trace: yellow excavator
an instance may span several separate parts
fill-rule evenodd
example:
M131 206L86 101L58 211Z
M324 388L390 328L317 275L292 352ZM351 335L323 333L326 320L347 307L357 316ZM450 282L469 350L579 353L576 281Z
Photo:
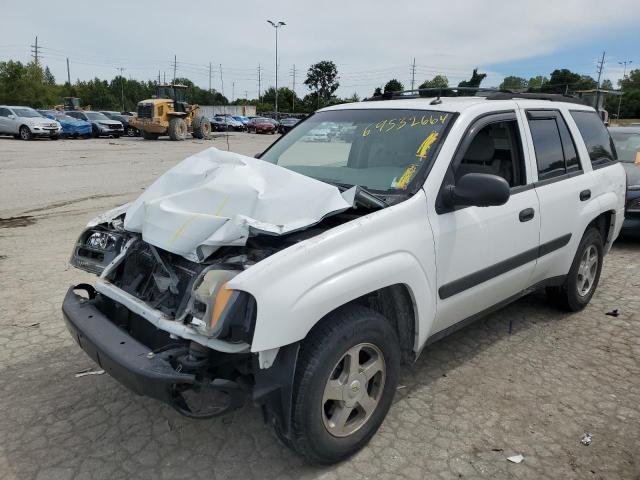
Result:
M202 113L198 106L188 104L186 100L186 85L165 84L156 86L156 94L153 98L140 101L137 106L137 116L129 117L129 124L138 129L145 140L155 140L162 135L168 135L174 141L184 140L189 132L195 138L208 139L211 132L211 126L209 121Z
M59 105L55 105L53 108L58 111L72 111L77 110L75 111L91 110L91 106L86 106L82 107L80 98L76 97L63 97L63 103Z

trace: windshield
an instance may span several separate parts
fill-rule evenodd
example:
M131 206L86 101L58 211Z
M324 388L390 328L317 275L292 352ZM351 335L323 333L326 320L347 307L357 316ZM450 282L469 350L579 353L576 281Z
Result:
M406 190L419 171L425 168L433 162L438 147L444 136L444 132L453 115L445 112L432 111L383 109L321 111L300 124L265 153L261 159L328 183L355 185L377 191Z
M612 131L610 132L615 145L619 161L630 163L640 163L640 130L636 131L627 132L621 131Z
M13 110L18 117L33 118L42 117L42 115L36 111L32 109L28 108L17 108Z
M91 120L108 120L110 119L103 114L98 112L84 112L87 118Z
M54 115L56 120L69 121L74 122L79 121L79 120L73 117L66 115Z

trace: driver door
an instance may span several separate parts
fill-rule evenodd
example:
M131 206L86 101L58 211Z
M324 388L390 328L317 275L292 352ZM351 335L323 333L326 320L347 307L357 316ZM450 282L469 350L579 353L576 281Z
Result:
M523 148L524 131L514 111L482 116L473 123L464 136L443 181L443 188L454 183L466 173L484 173L502 176L510 184L510 198L503 206L446 208L438 196L436 202L436 214L430 218L435 238L437 273L437 317L432 334L486 310L516 295L528 286L534 270L538 253L540 220L538 200L533 184L527 153Z

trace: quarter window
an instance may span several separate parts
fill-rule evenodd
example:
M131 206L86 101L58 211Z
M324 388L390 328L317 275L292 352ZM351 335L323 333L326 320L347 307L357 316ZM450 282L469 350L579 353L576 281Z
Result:
M593 166L605 165L609 163L618 160L613 142L608 132L601 119L595 111L572 111L571 114L578 127L586 146Z

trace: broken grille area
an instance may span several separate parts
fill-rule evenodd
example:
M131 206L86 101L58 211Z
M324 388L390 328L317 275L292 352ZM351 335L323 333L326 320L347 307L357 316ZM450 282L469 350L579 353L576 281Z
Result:
M169 316L174 318L180 315L186 307L193 283L204 266L152 246L144 242L136 242L130 249L121 263L108 278L117 287L143 301L149 306L162 312Z

